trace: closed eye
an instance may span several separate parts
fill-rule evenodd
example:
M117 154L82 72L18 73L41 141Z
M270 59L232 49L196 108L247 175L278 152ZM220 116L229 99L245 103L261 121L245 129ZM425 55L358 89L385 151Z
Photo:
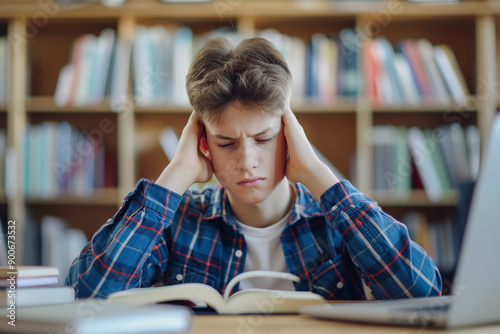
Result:
M226 144L218 144L218 147L223 148L232 146L234 143L230 143Z
M256 142L261 144L269 142L274 138L272 136L271 138L261 139L256 139Z

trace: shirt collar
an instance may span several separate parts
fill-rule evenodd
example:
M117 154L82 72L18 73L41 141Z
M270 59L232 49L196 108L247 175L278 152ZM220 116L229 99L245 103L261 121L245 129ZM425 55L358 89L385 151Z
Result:
M290 219L288 224L293 224L301 218L307 218L324 214L320 206L320 205L309 190L303 185L299 183L293 183L296 196L291 210ZM236 228L236 224L233 218L230 205L227 194L227 190L219 184L213 187L213 191L209 194L207 199L209 204L205 212L205 220L222 219L228 224Z

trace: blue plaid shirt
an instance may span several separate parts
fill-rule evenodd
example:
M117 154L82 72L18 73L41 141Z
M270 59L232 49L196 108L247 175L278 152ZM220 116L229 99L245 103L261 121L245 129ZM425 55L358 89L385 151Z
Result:
M235 276L243 272L246 255L246 245L242 234L234 220L225 189L220 186L210 186L201 191L187 190L183 197L143 178L126 198L118 212L99 229L71 266L66 283L76 288L77 297L105 297L115 291L133 288L194 282L208 284L223 293L229 281ZM296 290L309 290L329 299L353 300L366 298L362 279L377 299L387 299L437 295L441 293L441 277L433 260L422 248L409 239L406 227L385 213L372 201L355 189L349 182L344 180L334 185L322 195L320 204L302 184L295 184L297 194L289 220L280 237L288 271L300 277L300 282L294 283Z

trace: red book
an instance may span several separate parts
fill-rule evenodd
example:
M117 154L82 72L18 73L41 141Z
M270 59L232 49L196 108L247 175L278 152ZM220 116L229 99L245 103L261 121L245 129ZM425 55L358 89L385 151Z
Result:
M424 103L432 103L433 101L432 96L433 98L432 86L425 65L417 48L414 40L405 40L400 43L400 48L405 57L407 58L411 68L414 75Z

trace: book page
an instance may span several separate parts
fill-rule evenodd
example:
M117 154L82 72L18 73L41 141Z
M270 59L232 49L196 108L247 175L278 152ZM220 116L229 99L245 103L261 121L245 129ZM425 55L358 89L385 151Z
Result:
M224 307L225 302L219 292L212 287L211 286L199 283L185 283L181 284L167 286L146 288L136 288L113 293L108 296L108 300L132 304L149 304L162 302L186 300L199 300L204 302L218 312Z

